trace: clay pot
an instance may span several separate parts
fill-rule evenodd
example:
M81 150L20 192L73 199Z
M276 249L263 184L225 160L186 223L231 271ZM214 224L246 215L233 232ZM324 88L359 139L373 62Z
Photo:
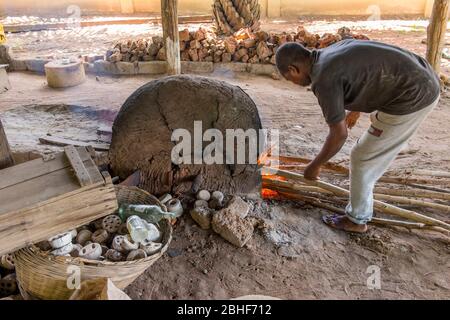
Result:
M182 215L184 210L180 201L181 200L176 199L172 199L166 203L168 211L173 213L178 217Z

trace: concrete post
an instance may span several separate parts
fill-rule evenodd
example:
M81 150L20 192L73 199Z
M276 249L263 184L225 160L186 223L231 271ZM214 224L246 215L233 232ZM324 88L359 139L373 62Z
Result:
M434 4L434 0L426 0L424 15L426 18L430 18L431 16L433 5Z
M268 18L280 18L281 16L281 0L268 0L267 3L267 14Z
M121 9L121 13L124 14L134 14L135 11L134 6L134 1L132 0L120 0Z

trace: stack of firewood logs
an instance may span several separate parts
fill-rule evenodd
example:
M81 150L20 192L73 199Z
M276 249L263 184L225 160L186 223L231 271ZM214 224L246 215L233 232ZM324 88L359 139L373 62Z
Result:
M438 219L433 216L450 214L450 184L450 172L412 169L410 170L399 170L387 172L378 182L374 192L374 202L375 216L371 223L381 225L398 226L413 229L431 230L450 235L450 219ZM260 161L264 166L262 170L263 178L263 196L267 198L297 200L340 214L344 214L349 195L348 184L349 170L343 166L331 163L326 164L323 169L323 180L313 181L305 179L301 173L310 160L305 158L282 156L275 159L281 163L278 167L270 166L271 155L265 155ZM382 217L378 214L397 218Z
M327 33L322 36L308 32L303 26L299 26L296 33L270 33L263 31L253 32L248 28L242 29L230 36L220 37L210 30L201 28L196 31L183 30L179 31L181 58L183 61L206 62L233 62L275 64L275 54L279 46L287 42L298 42L310 48L324 48L344 39L352 39L369 40L366 36L359 34L354 34L346 27L340 28L336 34ZM108 61L113 62L123 61L128 62L142 61L165 60L165 50L163 44L163 38L155 35L151 40L143 39L132 41L119 42L106 55Z

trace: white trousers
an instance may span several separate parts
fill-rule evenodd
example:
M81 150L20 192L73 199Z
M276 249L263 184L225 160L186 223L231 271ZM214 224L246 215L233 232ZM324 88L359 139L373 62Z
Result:
M432 104L425 108L414 113L403 115L392 115L381 112L375 112L370 115L371 123L370 127L357 142L351 151L350 164L350 198L346 210L347 217L353 222L359 224L365 224L372 219L373 211L373 190L376 182L384 173L408 141L414 134L417 130L419 126L438 103L439 97Z

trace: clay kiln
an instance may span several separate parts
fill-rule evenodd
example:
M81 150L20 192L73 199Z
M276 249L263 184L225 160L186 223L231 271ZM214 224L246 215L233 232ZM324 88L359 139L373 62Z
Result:
M175 129L186 129L194 140L194 122L201 123L202 132L212 128L218 129L226 137L226 129L241 129L245 131L251 129L259 133L262 128L257 108L251 98L240 88L224 82L202 77L184 76L175 76L152 81L140 88L127 99L114 122L111 147L109 156L113 173L124 179L136 171L140 172L140 187L155 195L167 192L174 194L195 192L199 189L220 190L228 193L235 192L242 193L254 191L260 184L260 176L257 170L257 164L247 155L243 164L209 164L174 164L171 157L172 151L177 142L172 140L172 135ZM258 134L258 157L265 140ZM202 141L202 150L212 142ZM245 139L246 151L249 139ZM191 150L195 150L193 140Z

